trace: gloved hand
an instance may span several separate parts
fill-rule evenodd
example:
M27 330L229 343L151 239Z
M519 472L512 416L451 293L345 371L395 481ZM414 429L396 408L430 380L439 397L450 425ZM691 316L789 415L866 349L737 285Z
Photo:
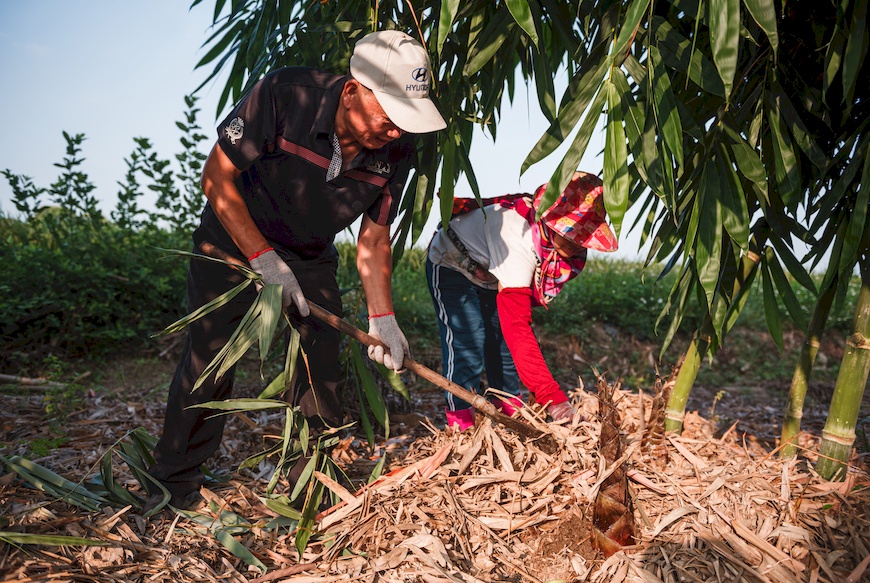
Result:
M405 336L401 331L393 314L388 313L369 318L369 334L380 340L387 346L388 352L385 351L383 346L368 346L368 353L369 358L399 373L403 370L403 361L405 356L410 354L409 346Z
M296 306L301 316L306 317L310 314L310 310L297 279L290 268L272 248L256 255L249 259L249 263L252 269L261 275L265 284L282 284L282 303L284 308L288 308L292 305Z
M571 423L575 414L575 410L569 401L565 401L557 404L550 404L548 407L548 411L551 417L554 422L560 422L565 420L569 423Z

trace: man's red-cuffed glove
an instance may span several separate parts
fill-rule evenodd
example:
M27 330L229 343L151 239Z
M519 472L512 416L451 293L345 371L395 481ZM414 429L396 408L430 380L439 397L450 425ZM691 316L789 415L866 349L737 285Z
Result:
M310 313L310 309L299 284L295 276L290 268L273 249L267 249L249 258L249 263L252 269L260 274L265 284L277 284L282 286L282 304L285 309L294 304L302 317L307 317Z
M388 313L369 317L369 334L383 342L387 346L387 351L381 346L368 346L368 355L371 359L397 372L403 371L403 358L411 353L405 336L399 328L394 314Z

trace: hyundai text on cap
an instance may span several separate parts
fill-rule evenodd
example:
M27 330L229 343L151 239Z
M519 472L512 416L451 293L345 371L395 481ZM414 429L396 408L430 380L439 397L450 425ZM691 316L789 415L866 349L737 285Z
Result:
M409 133L425 133L445 129L446 123L429 97L431 78L431 67L427 53L420 43L402 31L388 30L368 34L356 43L350 62L350 74L364 86L373 92L385 113L396 126Z

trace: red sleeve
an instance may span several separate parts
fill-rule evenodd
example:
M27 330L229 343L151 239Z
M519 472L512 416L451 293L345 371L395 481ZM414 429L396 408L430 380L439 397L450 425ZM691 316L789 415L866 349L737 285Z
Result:
M569 400L553 377L545 361L539 344L531 327L532 317L532 290L528 288L505 288L497 293L497 307L503 335L514 360L521 381L534 395L537 402L544 404L549 403L556 404Z

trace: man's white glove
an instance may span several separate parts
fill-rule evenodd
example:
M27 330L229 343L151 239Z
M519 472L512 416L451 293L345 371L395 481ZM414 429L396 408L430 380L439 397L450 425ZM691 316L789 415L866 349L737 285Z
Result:
M268 250L250 258L249 263L252 269L261 275L264 283L269 284L278 284L282 286L282 303L284 308L288 308L292 305L296 306L300 315L306 318L310 313L310 309L299 284L291 269L274 250Z
M397 372L403 371L403 361L405 356L410 354L409 346L405 336L401 331L394 315L390 313L369 318L369 334L383 342L387 347L387 353L383 346L368 346L368 354L369 358Z

